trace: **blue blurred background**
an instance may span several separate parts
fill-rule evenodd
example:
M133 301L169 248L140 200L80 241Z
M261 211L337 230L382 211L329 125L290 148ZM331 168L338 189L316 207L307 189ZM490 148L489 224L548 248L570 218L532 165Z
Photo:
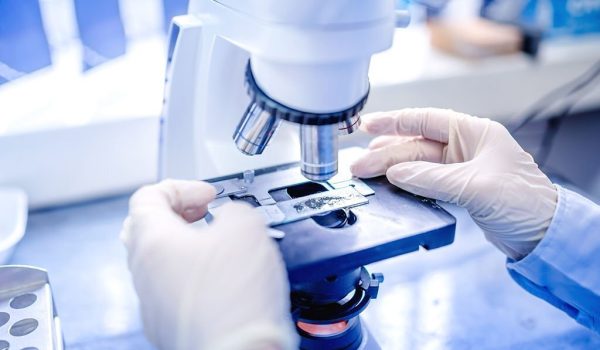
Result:
M118 233L127 211L127 198L138 186L156 181L160 116L162 107L168 29L171 17L186 13L187 0L0 0L0 206L15 206L10 194L17 190L24 194L19 208L28 225L21 225L22 243L3 246L3 227L10 227L12 217L0 209L0 262L41 266L49 270L68 348L77 350L130 349L152 349L143 335L138 308ZM600 0L396 0L397 9L409 9L413 20L408 28L396 30L392 48L373 57L369 74L371 91L365 111L427 106L450 108L512 125L532 114L532 107L545 110L514 137L539 161L543 159L545 171L579 187L591 198L600 200L600 137L600 84L591 84L572 96L543 99L552 91L585 77L586 72L600 61ZM382 263L382 269L398 273L386 275L386 287L365 316L386 349L494 349L517 348L535 349L596 348L600 340L513 284L504 271L504 258L488 244L465 212L454 206L451 211L459 218L457 240L450 249L436 257L411 255ZM365 145L369 138L359 132L341 139L341 146Z
M0 0L0 85L52 64L52 53L58 55L62 49L75 41L81 46L82 69L86 70L125 54L128 45L142 37L156 35L158 31L167 32L171 17L186 13L188 0L137 1L133 0ZM462 3L476 3L470 7L477 9L483 17L506 23L512 23L525 27L534 27L543 32L546 37L587 34L600 31L600 1L586 0L483 0L479 4L470 0ZM429 17L439 16L451 1L447 0L397 0L397 8L420 6L426 8Z
M187 0L163 0L159 2L105 0L101 1L79 0L68 1L62 0L0 0L0 82L6 82L52 64L51 51L55 52L60 51L74 41L78 41L82 48L82 64L85 71L100 64L125 54L128 43L141 37L154 35L160 30L167 32L172 16L184 14L187 9ZM129 26L127 34L124 22Z

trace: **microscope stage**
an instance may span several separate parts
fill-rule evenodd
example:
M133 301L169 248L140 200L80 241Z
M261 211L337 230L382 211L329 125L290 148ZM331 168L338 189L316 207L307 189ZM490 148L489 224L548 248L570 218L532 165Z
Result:
M283 232L282 238L277 240L287 267L290 283L303 283L341 274L374 262L415 251L420 248L433 249L453 243L455 227L455 219L432 200L411 194L390 184L384 176L371 179L360 179L338 176L325 183L310 182L301 176L299 167L294 164L280 167L258 170L210 181L217 188L218 198L210 207L216 207L232 200L240 200L252 203L264 215L266 209L280 207L289 214L289 208L301 208L297 203L320 201L324 198L336 198L326 212L306 218L298 218L280 225L276 220L271 222L273 228ZM353 198L337 200L341 195Z
M340 228L330 228L321 226L314 219L307 219L276 227L286 234L279 244L292 282L304 282L338 274L377 261L418 250L420 246L430 250L452 243L454 238L455 219L433 201L405 192L390 184L384 176L373 179L363 180L375 193L368 197L369 203L349 209L356 217L356 222L352 225L347 224Z

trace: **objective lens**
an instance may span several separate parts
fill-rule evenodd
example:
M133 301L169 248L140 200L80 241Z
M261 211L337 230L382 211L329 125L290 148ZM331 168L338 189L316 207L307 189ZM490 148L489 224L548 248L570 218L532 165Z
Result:
M257 103L251 103L246 110L233 135L234 142L240 151L248 155L252 155L261 154L268 144L271 138L279 126L282 121L263 109Z
M360 127L361 121L360 115L359 114L355 114L355 115L348 119L339 123L338 126L339 131L339 135L347 135L351 134L356 131Z
M302 173L307 179L315 181L325 181L330 179L337 173L338 163L338 125L321 125L317 126L309 125L300 125L301 151L301 169Z

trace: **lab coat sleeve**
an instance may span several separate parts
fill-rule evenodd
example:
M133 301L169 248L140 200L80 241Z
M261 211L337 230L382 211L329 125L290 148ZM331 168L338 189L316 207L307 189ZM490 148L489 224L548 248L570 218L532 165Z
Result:
M507 268L512 278L520 285L532 294L545 300L563 311L583 325L600 333L600 206L580 195L557 185L558 193L558 203L553 219L544 237L532 252L519 261L508 259Z

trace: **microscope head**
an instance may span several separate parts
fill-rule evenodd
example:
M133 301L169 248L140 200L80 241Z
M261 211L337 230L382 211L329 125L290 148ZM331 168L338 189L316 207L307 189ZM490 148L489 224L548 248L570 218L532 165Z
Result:
M281 2L266 0L256 0L253 7L249 1L245 8L239 10L259 19L248 23L256 25L258 36L247 37L241 34L236 43L246 48L250 55L245 72L245 82L250 101L233 135L234 142L241 152L248 155L257 155L262 153L282 121L298 124L301 146L301 172L308 180L325 181L337 174L338 162L338 136L349 134L357 130L360 124L359 113L365 105L369 92L368 70L372 55L388 48L391 44L395 22L394 6L391 0L362 1L358 0L308 1ZM245 27L246 33L253 30L249 27Z

